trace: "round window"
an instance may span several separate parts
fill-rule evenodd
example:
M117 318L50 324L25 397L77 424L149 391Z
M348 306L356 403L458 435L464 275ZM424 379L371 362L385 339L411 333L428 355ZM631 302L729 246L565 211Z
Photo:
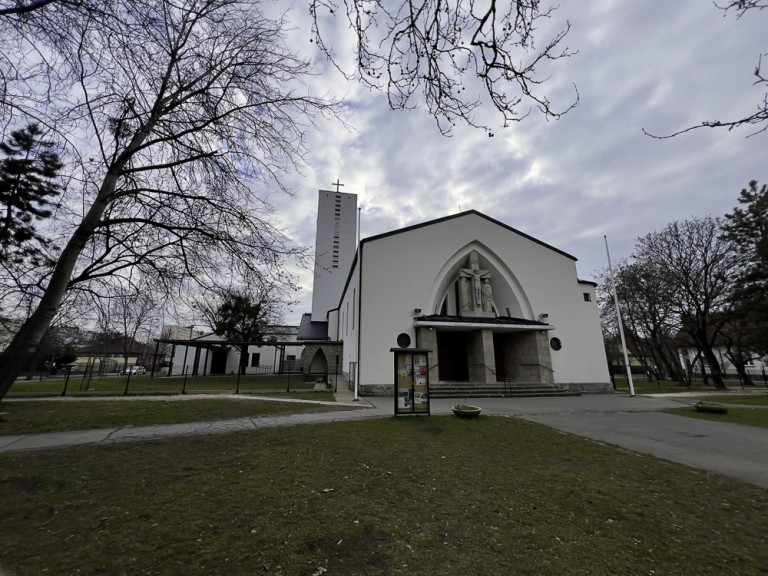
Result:
M550 341L550 345L553 350L557 351L561 349L562 347L562 343L560 339L556 337L553 337Z
M411 340L410 336L406 333L402 333L398 335L397 340L398 347L403 348L407 348L411 345Z

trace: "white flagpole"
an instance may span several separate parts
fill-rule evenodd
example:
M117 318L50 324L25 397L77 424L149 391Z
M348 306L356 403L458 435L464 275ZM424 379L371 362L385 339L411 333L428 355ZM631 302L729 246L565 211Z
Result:
M629 387L631 397L635 397L635 394L630 366L623 328L615 282L610 255L607 240L607 236L604 235L607 256L612 286L620 337L623 350Z
M358 284L357 303L353 302L353 306L361 302L361 294L362 280L361 276L362 272L362 254L360 242L361 214L361 207L358 206L357 225L357 234L358 276ZM358 333L357 344L358 342L357 354L356 371L353 401L358 403L359 399L359 390L360 368L359 364L360 354L360 339L361 324L360 320L362 311L358 305L358 322L357 327Z

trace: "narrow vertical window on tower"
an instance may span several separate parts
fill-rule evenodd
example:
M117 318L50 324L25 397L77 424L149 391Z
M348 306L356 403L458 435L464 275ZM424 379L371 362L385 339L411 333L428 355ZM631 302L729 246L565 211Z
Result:
M341 196L336 194L335 198L334 209L333 234L332 268L337 269L339 268L339 249L341 226Z

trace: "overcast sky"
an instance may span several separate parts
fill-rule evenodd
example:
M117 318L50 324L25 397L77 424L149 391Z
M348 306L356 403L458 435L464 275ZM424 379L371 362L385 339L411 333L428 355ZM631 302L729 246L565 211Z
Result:
M299 244L310 245L314 242L318 189L328 189L340 177L343 192L357 193L362 210L362 237L474 209L576 256L579 277L594 280L594 272L607 267L603 235L607 235L614 262L630 255L636 237L660 229L671 220L728 213L736 204L739 192L752 179L768 183L768 132L746 138L751 130L700 129L668 140L651 139L642 130L664 135L706 120L729 120L753 113L766 91L753 85L753 73L761 51L767 51L768 11L751 13L740 19L716 9L712 2L701 0L582 0L562 4L551 20L552 29L572 24L565 43L577 54L548 69L551 79L542 87L555 105L568 106L577 86L581 103L560 120L550 121L536 113L490 138L481 130L458 126L452 139L441 136L432 119L423 111L389 111L384 97L334 74L309 42L303 7L293 13L302 28L297 35L322 72L317 85L345 99L345 118L352 130L330 123L307 135L311 149L304 172L287 178L297 195L292 200L276 193L271 198L286 229ZM285 319L294 324L311 306L311 271L300 272L301 302ZM498 118L489 115L485 121L498 123Z

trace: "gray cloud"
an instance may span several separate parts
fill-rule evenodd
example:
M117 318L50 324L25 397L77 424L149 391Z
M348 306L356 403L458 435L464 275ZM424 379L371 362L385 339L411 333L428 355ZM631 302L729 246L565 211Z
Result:
M752 84L752 73L762 49L768 14L756 12L738 20L699 0L625 2L598 0L562 5L551 22L552 30L561 28L566 19L573 25L566 43L579 53L550 67L545 87L554 102L567 106L573 96L573 83L578 87L581 103L560 120L548 122L536 113L489 139L483 132L459 126L452 138L443 138L424 111L390 112L384 97L343 80L322 62L324 72L317 80L317 90L326 89L346 98L345 119L354 129L348 130L329 122L307 136L312 147L304 172L287 178L297 193L295 199L273 197L289 231L300 244L313 244L318 190L341 178L346 192L356 192L363 207L362 232L363 237L473 208L577 256L577 269L584 279L606 266L603 235L607 233L614 259L629 256L636 237L660 228L672 220L731 211L739 192L752 179L768 182L765 153L767 133L747 138L748 129L734 131L702 129L667 140L651 139L642 130L664 135L705 120L736 118L752 112L765 92ZM297 312L308 310L312 294L306 289ZM311 273L301 272L304 287L311 289ZM488 110L482 110L482 119L498 122Z

